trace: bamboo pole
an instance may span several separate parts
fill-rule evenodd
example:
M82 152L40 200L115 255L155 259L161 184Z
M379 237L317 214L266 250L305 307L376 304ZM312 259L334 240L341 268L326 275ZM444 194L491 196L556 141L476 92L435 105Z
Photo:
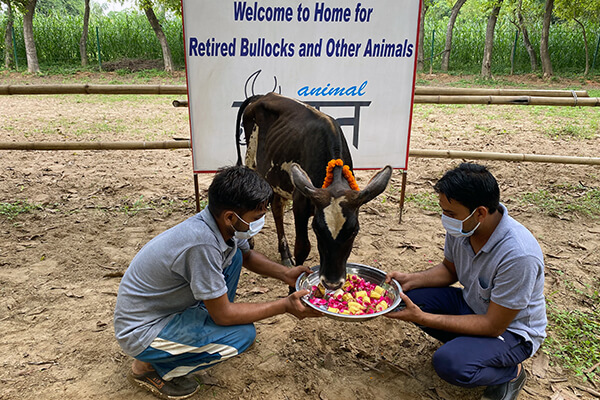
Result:
M138 142L0 142L0 150L50 150L54 151L59 150L75 151L82 150L142 150L165 149L169 149L190 148L190 140L178 140L176 141Z
M0 85L0 95L77 94L176 94L183 95L187 94L187 85L113 85L85 84L41 84L39 85ZM570 98L589 97L587 91L583 90L574 91L566 90L513 89L462 88L444 87L430 87L416 86L414 95L433 96L524 96L547 97L566 97Z
M68 84L52 85L49 84L45 85L0 85L0 95L34 95L65 94L135 94L164 95L187 94L187 87L184 85L109 85L83 84Z
M415 91L415 95L445 95L466 96L471 95L514 96L526 96L549 97L589 97L587 90L578 90L574 91L568 90L552 90L530 89L502 89L480 88L465 88L443 87L430 87L416 86Z
M590 106L595 107L600 106L600 98L582 97L584 98L554 97L511 96L464 96L454 95L450 96L432 95L415 95L414 100L414 104L475 104L498 105L527 105L550 106ZM188 100L173 100L173 107L188 107Z
M596 107L600 106L600 98L585 97L581 98L557 97L514 96L456 96L414 95L414 103L423 104L476 104L499 105L526 105L549 106L589 106Z
M408 156L420 158L439 158L462 159L472 159L496 161L536 162L566 164L600 165L600 157L579 157L571 156L549 155L511 153L484 152L466 151L441 150L411 149Z
M64 150L68 151L87 150L142 150L165 149L190 149L190 140L183 140L152 142L0 142L0 150L57 151ZM410 149L409 157L422 158L477 159L495 161L536 162L567 164L600 165L600 157L586 157L509 153L464 151L416 149Z
M174 100L172 103L174 107L188 107L188 100Z

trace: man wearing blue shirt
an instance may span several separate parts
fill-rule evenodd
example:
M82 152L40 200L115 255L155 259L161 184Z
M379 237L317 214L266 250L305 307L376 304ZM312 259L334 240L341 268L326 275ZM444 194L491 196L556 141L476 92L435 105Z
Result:
M387 280L395 278L406 293L400 294L407 308L386 314L391 318L414 322L426 332L444 343L433 355L433 365L439 376L450 383L465 387L487 386L481 399L516 399L526 380L526 372L521 363L536 352L545 338L546 314L544 292L544 267L543 254L537 240L525 227L509 216L506 207L499 202L499 188L495 178L483 165L465 163L445 173L435 186L442 212L442 223L446 231L444 258L441 263L425 271L414 273L391 272Z
M298 318L321 316L317 311L303 305L300 298L310 292L304 289L285 298L265 303L235 303L234 300L242 266L258 274L276 278L292 287L302 272L311 273L307 267L288 268L272 261L250 248L247 240L261 230L273 192L268 183L255 172L246 167L236 166L219 170L208 189L209 205L202 211L150 240L135 256L120 283L114 317L115 335L122 349L135 359L127 379L163 399L182 399L190 397L198 391L199 384L187 374L206 368L243 352L253 343L256 336L253 322L288 312Z

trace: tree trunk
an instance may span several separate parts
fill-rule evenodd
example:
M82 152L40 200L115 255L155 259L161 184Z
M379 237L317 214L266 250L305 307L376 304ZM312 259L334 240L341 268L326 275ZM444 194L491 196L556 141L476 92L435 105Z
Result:
M450 54L452 46L452 42L453 28L459 12L461 8L467 0L457 0L452 9L450 18L448 23L446 37L445 48L442 57L441 67L442 71L447 72L449 65Z
M6 17L7 15L7 22L4 39L4 64L6 69L10 69L11 66L14 61L13 58L13 40L12 35L14 16L12 10L12 6L10 0L6 0L4 1L7 6Z
M487 79L492 79L491 68L491 64L493 48L495 26L497 21L497 18L501 8L502 0L500 0L494 7L491 14L488 19L486 30L486 36L485 41L484 54L482 64L482 70L481 74L482 78Z
M90 0L84 0L85 6L84 12L83 27L82 35L80 39L79 46L80 55L81 59L81 65L86 67L89 63L87 52L87 45L89 26L90 4Z
M160 43L162 49L164 65L164 70L168 72L172 72L174 70L172 58L169 46L166 37L158 20L153 10L149 1L145 1L143 5L145 13Z
M422 72L424 69L424 33L425 17L428 7L423 0L423 3L421 9L420 22L418 40L418 44L417 67L417 71Z
M551 22L552 11L554 2L554 0L546 0L545 9L543 20L543 26L541 38L540 43L540 56L542 67L543 77L549 77L553 75L553 73L549 51L549 30Z
M532 72L537 70L537 56L533 47L530 41L527 28L522 14L522 0L519 0L517 11L517 17L518 25L519 29L523 36L523 42L530 59L531 67Z
M29 0L26 5L26 11L23 17L23 29L28 69L29 73L41 73L40 69L37 54L33 33L33 18L37 1L38 0Z
M581 26L583 35L585 50L585 54L586 64L585 68L584 75L587 75L589 71L589 58L588 43L587 39L585 26L576 18L574 18L574 21L578 23Z

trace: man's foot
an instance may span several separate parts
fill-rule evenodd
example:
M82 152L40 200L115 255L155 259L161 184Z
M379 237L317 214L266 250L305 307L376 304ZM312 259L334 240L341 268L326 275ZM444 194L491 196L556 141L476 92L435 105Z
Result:
M151 393L160 398L168 400L185 399L191 397L199 390L200 386L193 378L181 377L174 378L169 381L163 380L156 371L151 371L139 375L132 372L128 373L128 379L131 383L151 392Z
M488 386L485 390L481 399L482 400L512 400L517 399L518 395L520 391L523 387L526 381L527 374L524 368L520 364L520 372L518 376L514 380L507 382L503 384Z

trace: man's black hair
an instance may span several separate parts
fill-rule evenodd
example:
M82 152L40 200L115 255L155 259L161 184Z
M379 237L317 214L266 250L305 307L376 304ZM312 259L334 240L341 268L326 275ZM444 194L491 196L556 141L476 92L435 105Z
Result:
M258 209L262 206L266 206L272 201L273 191L271 187L259 174L247 167L243 166L228 166L218 170L208 190L208 207L213 216L218 217L223 211L230 210L234 211L240 215L246 212Z
M487 207L490 213L494 213L499 207L499 203L500 193L498 184L495 178L488 170L485 166L473 163L463 163L454 169L447 171L439 181L435 184L434 189L438 194L443 194L447 197L449 201L456 201L468 208L471 212L481 205Z

